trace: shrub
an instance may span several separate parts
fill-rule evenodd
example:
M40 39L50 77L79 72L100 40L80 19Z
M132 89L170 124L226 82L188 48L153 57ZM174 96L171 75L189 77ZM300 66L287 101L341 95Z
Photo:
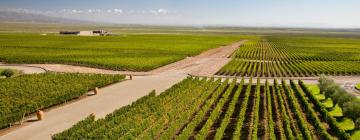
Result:
M328 78L324 75L322 74L319 79L318 81L319 83L318 85L320 89L320 93L322 93L326 91L329 87L333 86L334 81L333 80Z
M3 76L8 77L6 78L12 77L15 73L15 71L10 69L6 69L2 71L0 75Z
M333 84L330 85L329 85L324 89L322 90L324 91L319 91L324 93L326 97L332 97L336 92L339 88L337 85Z
M351 118L355 121L359 121L358 120L356 120L360 118L360 101L358 100L350 102L344 104L343 108L343 112L345 116L347 116Z
M360 129L360 117L356 119L355 123L355 127L356 129Z
M343 107L344 103L346 103L354 99L355 97L352 95L348 94L345 90L340 88L339 86L335 91L333 95L331 97L333 100L334 104L339 104L340 107Z

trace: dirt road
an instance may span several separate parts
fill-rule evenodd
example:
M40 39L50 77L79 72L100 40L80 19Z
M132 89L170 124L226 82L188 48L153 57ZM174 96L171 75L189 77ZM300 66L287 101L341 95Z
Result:
M1 64L0 62L0 69L16 69L20 71L25 74L43 73L46 72L46 69L40 68L42 67L27 66L11 65L5 64Z
M237 42L237 43L207 51L195 57L191 57L152 71L147 73L143 73L144 76L134 76L133 80L129 80L101 89L99 95L93 96L53 109L48 112L45 112L45 120L32 122L26 124L17 129L9 131L0 137L1 140L23 140L27 139L40 140L44 140L51 139L51 135L58 133L70 127L77 122L83 119L93 112L97 118L101 118L119 108L130 103L147 94L154 89L159 93L167 89L187 77L188 73L205 75L205 76L214 74L219 69L229 61L227 58L242 42ZM38 66L50 71L65 72L82 72L119 73L121 72L103 70L65 65L42 65L20 65L20 67L33 66ZM30 118L27 120L33 120L36 118Z

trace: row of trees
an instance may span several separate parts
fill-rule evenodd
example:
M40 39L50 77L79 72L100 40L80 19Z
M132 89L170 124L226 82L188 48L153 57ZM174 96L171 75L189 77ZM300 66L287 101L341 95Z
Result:
M355 122L357 129L360 129L360 100L355 97L355 96L348 93L331 79L326 77L327 76L322 75L319 80L319 84L320 92L325 94L326 98L330 98L333 100L334 104L338 104L339 106L343 108L343 112L345 116L351 118Z

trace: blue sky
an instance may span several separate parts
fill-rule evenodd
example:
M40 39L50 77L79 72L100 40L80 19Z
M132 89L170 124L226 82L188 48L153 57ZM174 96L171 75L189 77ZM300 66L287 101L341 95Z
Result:
M87 20L101 21L117 23L154 24L171 25L230 25L249 26L302 27L359 28L360 26L360 0L175 0L81 0L0 0L0 9L24 12L45 14L45 15Z

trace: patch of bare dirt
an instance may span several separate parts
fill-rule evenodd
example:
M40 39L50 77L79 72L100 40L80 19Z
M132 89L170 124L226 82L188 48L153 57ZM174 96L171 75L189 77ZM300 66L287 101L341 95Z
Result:
M213 76L217 71L231 60L229 56L243 43L247 41L241 41L230 45L224 46L206 51L197 56L193 57L189 57L180 61L179 61L151 71L151 73L158 73L168 71L181 71L188 74L192 75L201 76Z

